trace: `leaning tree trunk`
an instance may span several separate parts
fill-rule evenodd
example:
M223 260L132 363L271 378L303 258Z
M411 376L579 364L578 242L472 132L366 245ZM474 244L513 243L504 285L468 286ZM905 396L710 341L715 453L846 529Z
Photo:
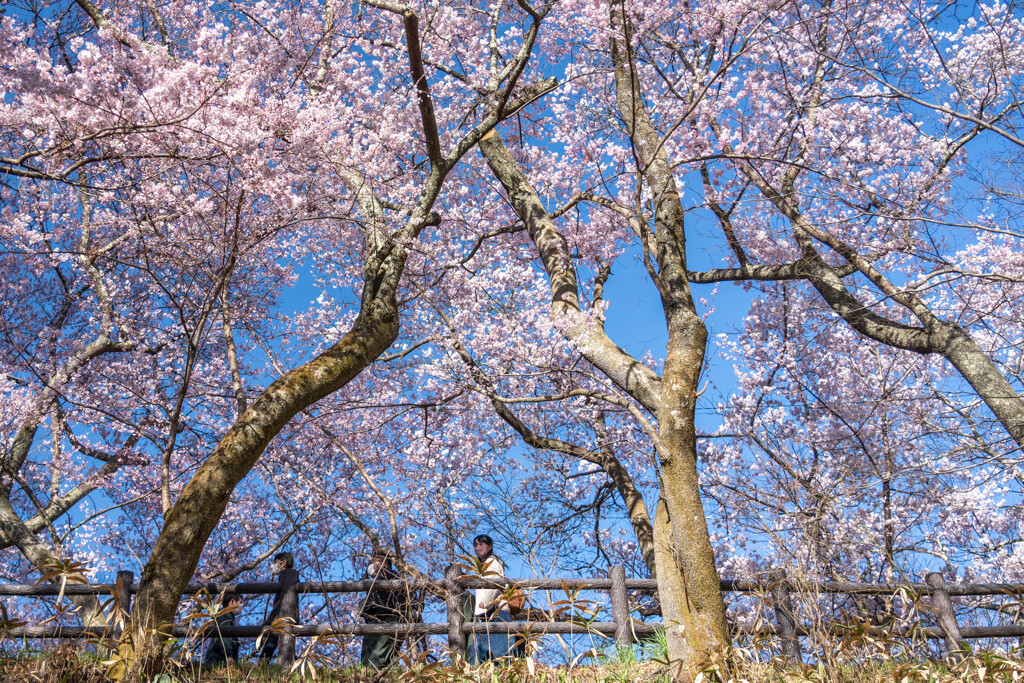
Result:
M159 628L173 622L180 598L195 570L203 548L227 505L231 492L252 467L273 438L297 413L347 384L389 347L397 337L399 325L395 291L405 258L403 249L395 248L387 260L380 279L367 279L367 288L372 281L379 288L375 294L364 294L362 311L350 331L336 344L308 363L285 374L269 386L243 413L185 487L166 517L163 529L142 574L139 592L132 611L130 636L119 649L120 664L112 671L113 677L148 675L163 664Z

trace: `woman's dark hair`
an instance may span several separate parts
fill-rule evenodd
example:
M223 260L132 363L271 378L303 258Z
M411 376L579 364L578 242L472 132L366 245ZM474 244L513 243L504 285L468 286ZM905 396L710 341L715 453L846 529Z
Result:
M293 568L294 562L294 555L290 552L280 552L273 557L274 561L279 561L284 560L286 568Z
M494 552L494 546L492 538L486 534L479 534L473 540L474 547L478 543L485 543L490 549L488 555L480 559L485 559L489 557L493 558L500 563L504 572L505 565L504 561L496 554Z

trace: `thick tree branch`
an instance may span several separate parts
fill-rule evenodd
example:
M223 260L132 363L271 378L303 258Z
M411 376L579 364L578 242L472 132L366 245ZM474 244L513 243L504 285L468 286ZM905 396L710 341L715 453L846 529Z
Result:
M427 79L423 66L417 14L410 10L406 10L403 14L409 59L410 69L417 92L418 101L429 159L434 166L439 166L442 162L442 155L435 113Z
M800 280L805 279L804 265L800 260L794 263L771 265L752 265L748 264L739 268L731 268L715 269L708 271L688 271L687 276L691 283L708 284L721 282L750 280L763 281L777 281ZM841 279L859 271L856 267L850 264L833 268L835 275Z
M583 314L580 304L578 285L569 252L568 242L555 226L535 191L503 143L495 130L481 140L480 149L495 176L504 188L517 214L526 226L550 280L552 315L563 327L563 334L576 344L585 357L609 377L615 385L637 400L650 412L656 413L660 404L659 389L660 378L651 370L628 354L611 340L600 326Z
M402 15L404 26L410 71L417 94L417 97L428 155L431 165L437 168L441 167L443 158L433 103L423 65L422 47L420 42L419 21L417 14L413 9L403 4L386 0L364 0L366 4L390 12Z

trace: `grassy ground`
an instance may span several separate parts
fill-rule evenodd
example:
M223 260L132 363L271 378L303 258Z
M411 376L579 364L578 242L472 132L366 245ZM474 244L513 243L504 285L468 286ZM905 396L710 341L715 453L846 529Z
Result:
M354 667L297 670L288 675L275 667L236 664L214 670L175 668L147 683L282 683L286 681L316 681L326 683L408 683L414 681L429 683L671 683L666 664L648 661L637 661L627 654L597 665L553 668L530 666L523 660L501 665L486 664L480 667L451 667L444 664L414 665L412 669L398 669L381 674ZM978 653L950 667L938 662L875 659L868 662L786 668L776 663L742 662L729 671L712 663L699 677L698 683L951 683L1024 682L1024 662L998 655ZM21 658L0 657L0 683L104 683L104 666L100 660L68 645L40 656Z

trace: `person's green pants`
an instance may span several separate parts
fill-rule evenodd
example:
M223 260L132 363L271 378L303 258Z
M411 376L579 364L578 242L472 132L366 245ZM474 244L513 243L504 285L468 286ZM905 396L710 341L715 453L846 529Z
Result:
M396 658L404 639L397 634L384 634L363 636L360 661L363 666L371 667L377 670L382 670L388 667ZM398 617L387 617L377 621L369 621L366 623L398 623Z

